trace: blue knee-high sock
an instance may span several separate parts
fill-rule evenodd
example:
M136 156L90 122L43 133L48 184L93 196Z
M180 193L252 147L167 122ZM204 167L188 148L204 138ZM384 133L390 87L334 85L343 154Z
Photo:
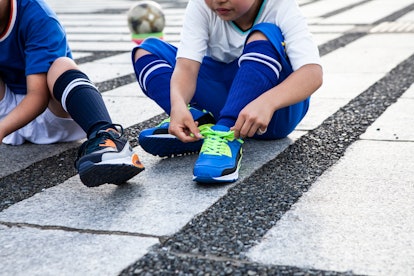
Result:
M104 102L100 93L97 89L83 72L76 70L68 70L61 75L55 82L53 90L53 94L57 100L61 102L63 107L77 124L86 132L88 137L95 132L112 124L112 122Z
M169 115L171 107L170 104L170 82L173 70L172 66L164 60L160 59L157 55L151 54L142 57L137 60L134 65L134 68L137 80L142 90L147 96L153 100Z
M269 41L264 40L249 42L245 47L243 53L239 59L239 69L234 79L226 102L220 114L217 124L224 125L230 127L234 125L241 110L249 103L271 88L277 85L280 81L282 67L281 56Z

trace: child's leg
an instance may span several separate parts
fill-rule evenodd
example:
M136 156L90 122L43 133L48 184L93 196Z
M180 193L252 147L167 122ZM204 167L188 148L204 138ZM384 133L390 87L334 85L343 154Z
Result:
M52 98L57 101L52 101L49 105L50 110L55 114L62 117L65 115L64 111L68 113L77 124L87 133L88 137L92 134L112 123L111 119L102 98L101 94L84 73L80 71L74 61L68 58L58 58L52 65L48 73L48 85L52 95Z
M49 105L50 110L63 115L62 107L73 119L88 135L88 140L82 144L78 152L78 157L75 162L75 166L78 170L81 181L87 186L92 187L106 183L121 184L128 180L143 170L144 168L140 162L137 154L133 152L132 148L123 133L122 126L113 124L107 110L104 102L100 93L84 73L82 73L71 59L67 58L59 58L52 65L47 76L48 85L53 99Z
M208 130L202 133L205 138L193 171L193 180L200 182L231 182L237 180L242 157L242 139L234 139L234 135L229 129L234 125L241 110L249 103L284 80L288 75L292 73L292 69L287 59L282 45L283 39L279 28L272 24L262 23L253 28L249 42L245 46L243 53L239 59L239 68L231 86L226 102L220 114L217 124ZM256 135L257 138L266 139L274 139L286 136L297 124L304 115L307 108L307 104L300 104L279 110L275 113L265 134L261 136ZM261 32L266 39L255 31Z
M168 114L170 113L170 84L171 78L175 65L175 60L177 49L176 47L164 41L154 38L148 38L141 45L136 47L132 52L132 59L137 80L143 92L152 99ZM205 109L213 113L217 117L224 104L237 67L237 63L228 64L220 63L206 57L201 64L195 95L190 104L195 107L201 109Z
M201 109L205 109L212 113L215 118L219 118L219 114L226 102L230 88L238 68L237 61L227 64L218 62L208 57L205 57L200 67L196 90L193 98L191 101L191 105Z
M137 80L143 92L153 100L169 114L171 109L170 102L170 84L171 78L175 64L175 59L177 48L159 39L150 38L146 40L132 51L132 59ZM217 72L223 72L210 66L214 66L213 62L206 61L201 67L195 95L192 101L190 102L191 108L189 109L194 119L199 122L199 127L214 124L215 120L208 111L212 111L214 115L218 116L220 109L224 104L228 88L216 80L209 81L209 74L217 75ZM141 131L139 137L139 141L142 148L149 153L163 157L195 152L199 151L202 142L184 143L172 135L168 133L169 120L167 119L155 127Z
M280 83L292 73L292 69L285 54L283 44L283 37L278 27L272 24L263 23L256 26L252 31L261 31L269 40L257 40L246 44L242 55L239 59L240 66L229 93L228 99L221 113L217 124L223 125L230 127L234 125L240 111L249 103L268 90ZM273 139L282 138L289 134L304 116L308 107L308 100L295 105L278 110L274 115L269 125L266 133L260 136L256 135L255 138L266 139Z
M141 45L136 47L132 52L132 61L137 80L144 94L153 100L168 114L170 113L170 81L175 63L176 47L156 38L148 38Z

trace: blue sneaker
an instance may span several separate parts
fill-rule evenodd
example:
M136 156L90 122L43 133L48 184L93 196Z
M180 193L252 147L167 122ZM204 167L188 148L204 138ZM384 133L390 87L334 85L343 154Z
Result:
M216 125L212 127L204 130L200 133L205 137L203 143L200 153L193 170L193 181L208 183L225 182L235 182L238 178L238 173L242 158L242 148L243 140L239 139L235 139L233 131L230 131L228 127L220 125Z
M123 135L123 128L119 125L115 125L105 130L99 130L96 134L81 145L78 152L78 156L75 162L75 166L80 176L81 181L88 187L95 187L107 183L116 184L118 185L124 183L131 178L144 170L144 166L140 162L138 155L134 153L128 141Z
M176 155L180 155L199 152L202 145L202 140L194 142L185 143L181 141L175 136L168 133L168 130L170 122L170 118L163 121L156 127L143 130L138 137L140 146L147 152L153 155L163 157L171 157ZM198 121L198 126L200 130L212 126L215 122L215 120L211 113L204 110L202 111L192 107L188 107L195 121Z

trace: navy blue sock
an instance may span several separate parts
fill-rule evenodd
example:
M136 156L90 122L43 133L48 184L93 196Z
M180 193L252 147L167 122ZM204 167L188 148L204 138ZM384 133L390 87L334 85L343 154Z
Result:
M149 54L142 57L137 60L134 65L134 68L137 80L142 90L147 96L153 100L168 114L170 114L170 83L173 70L172 66L164 60L153 54Z
M239 113L246 105L268 90L277 85L280 81L280 73L282 70L281 61L280 63L281 57L277 51L269 41L265 40L259 40L247 44L244 49L243 53L239 59L239 69L234 79L226 102L220 114L217 124L224 125L228 127L232 127L237 119Z
M92 134L112 124L112 121L100 93L85 74L78 70L68 70L61 75L55 82L53 90L53 94L57 100L61 102L63 107L73 119L87 134L88 138Z

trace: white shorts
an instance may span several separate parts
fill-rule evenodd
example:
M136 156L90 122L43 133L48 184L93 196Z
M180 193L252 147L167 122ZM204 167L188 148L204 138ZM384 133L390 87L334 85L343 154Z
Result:
M36 144L50 144L60 142L69 142L79 140L85 138L86 136L85 132L81 129L79 125L70 118L63 118L55 116L48 108L44 112L28 124L7 136L1 141L5 144L16 145L22 144L26 141ZM0 102L0 121L15 108L26 95L12 93L6 84L5 89L5 96Z

